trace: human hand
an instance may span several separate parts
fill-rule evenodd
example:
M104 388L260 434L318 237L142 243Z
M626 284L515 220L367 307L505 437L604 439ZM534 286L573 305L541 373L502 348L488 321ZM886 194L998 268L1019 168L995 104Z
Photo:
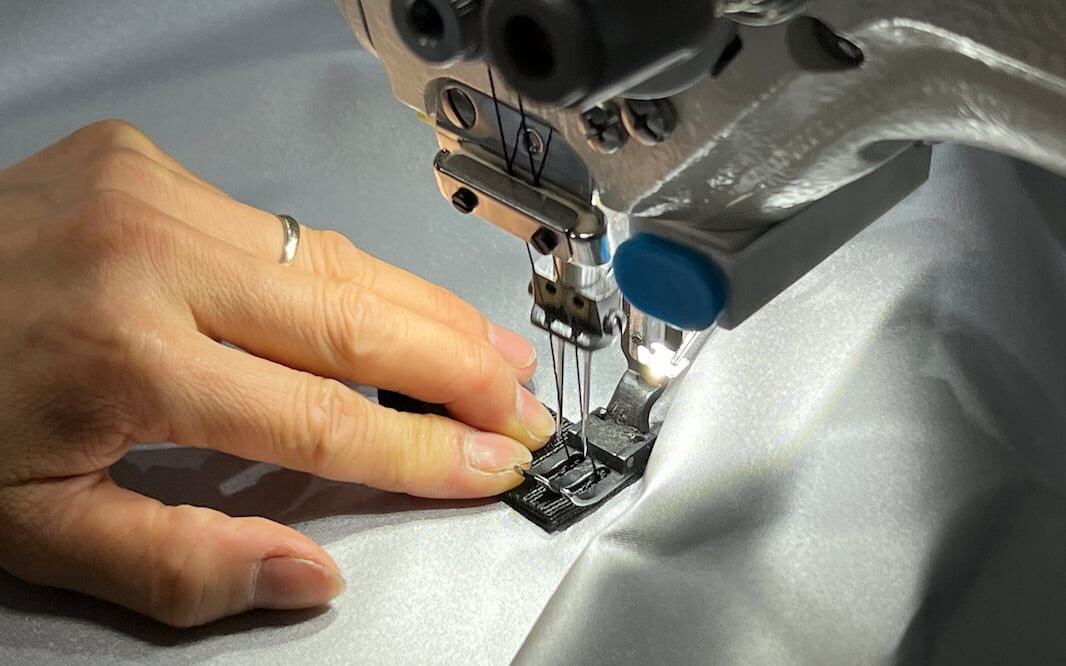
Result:
M555 426L550 415L521 385L536 366L532 346L515 334L490 324L477 310L445 290L366 255L339 234L304 229L295 265L279 264L284 230L275 216L235 201L194 175L127 123L107 121L90 126L0 173L0 515L0 568L28 581L97 595L176 626L191 626L252 608L305 608L329 601L343 586L336 564L319 546L290 528L259 518L232 518L206 508L169 507L114 485L107 471L134 443L164 441L213 449L330 478L428 497L476 497L497 494L521 482L514 466L529 466L530 450L544 443ZM402 414L380 407L344 386L339 379L385 388L446 406L453 418Z

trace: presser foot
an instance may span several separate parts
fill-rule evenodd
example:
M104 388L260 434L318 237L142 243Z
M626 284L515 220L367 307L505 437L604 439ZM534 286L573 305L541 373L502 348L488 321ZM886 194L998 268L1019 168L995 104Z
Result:
M502 495L501 499L529 520L549 533L565 529L591 513L613 496L643 477L658 431L649 423L651 410L662 394L665 385L651 385L634 372L629 370L623 377L607 407L594 410L583 422L575 423L561 418L559 429L544 447L535 453L529 470L515 469L527 479L522 485Z
M632 427L613 419L607 410L602 408L590 414L585 423L588 455L582 455L581 426L564 419L559 430L546 446L534 453L529 470L515 469L527 478L522 485L501 495L501 499L532 522L549 533L566 529L594 511L607 500L642 477L656 438L655 433L643 433Z

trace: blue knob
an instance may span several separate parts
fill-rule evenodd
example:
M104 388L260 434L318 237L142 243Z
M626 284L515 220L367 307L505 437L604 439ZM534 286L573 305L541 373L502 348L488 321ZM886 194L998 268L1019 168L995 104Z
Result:
M622 293L630 303L643 312L684 330L703 330L713 324L725 306L727 290L724 277L711 260L702 254L683 245L652 234L641 233L623 243L617 250L614 261L614 273Z

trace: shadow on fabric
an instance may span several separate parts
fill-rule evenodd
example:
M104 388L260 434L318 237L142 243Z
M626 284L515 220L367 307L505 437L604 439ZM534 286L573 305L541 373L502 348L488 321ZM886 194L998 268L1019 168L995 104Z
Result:
M0 607L30 615L50 615L103 625L114 631L153 645L167 647L197 643L216 636L249 632L266 627L293 627L303 635L311 635L321 630L331 622L333 613L328 607L295 611L254 611L237 616L223 619L204 626L188 629L172 628L107 602L73 592L42 587L26 583L0 571ZM57 637L51 644L63 642ZM319 617L322 622L308 622ZM0 638L0 643L7 643L7 638Z
M188 504L212 508L236 517L257 516L290 525L336 516L377 516L424 511L431 515L439 511L483 506L492 503L493 499L450 501L427 499L383 491L356 484L331 481L268 464L251 461L210 450L173 447L161 448L147 447L134 450L111 468L112 477L118 485L156 499L168 505Z
M1066 497L1038 482L1008 486L969 506L945 532L921 606L911 620L893 659L898 666L947 666L979 664L1062 664L1066 649L1066 635L1060 622L1066 614Z
M380 520L342 521L325 535L312 534L321 542L346 538L350 534L374 528L376 522L394 522L415 512L424 512L431 518L443 511L489 505L495 500L449 501L423 499L381 491L359 485L329 481L309 475L208 450L154 445L136 448L110 469L113 479L119 485L170 505L188 504L215 509L236 517L259 516L290 525L339 516L369 516ZM332 621L333 612L326 607L302 611L255 611L192 629L173 629L115 605L73 592L27 584L0 570L0 608L31 615L51 615L103 625L148 644L168 646L196 643L215 636L248 632L263 628L294 626L294 630L285 632L287 640L319 632Z

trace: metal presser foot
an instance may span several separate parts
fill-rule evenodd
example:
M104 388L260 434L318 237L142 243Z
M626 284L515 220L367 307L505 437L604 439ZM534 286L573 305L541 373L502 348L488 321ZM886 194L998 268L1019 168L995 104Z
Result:
M542 449L534 453L530 470L515 469L527 479L519 486L499 498L548 533L566 529L604 504L607 500L642 477L658 434L658 424L652 421L652 413L670 382L680 377L709 333L684 332L623 306L616 313L609 291L600 299L577 302L571 294L556 298L563 291L552 275L547 279L535 280L532 289L549 297L536 301L533 319L552 333L551 346L557 394L556 408L557 432ZM606 407L589 411L592 351L616 341L623 324L622 347L629 364ZM563 417L568 349L573 350L581 419L577 424ZM392 392L379 391L379 403L403 411L446 414L441 406L422 403ZM547 286L554 282L554 292Z
M582 421L576 424L556 413L559 424L557 432L542 449L534 453L530 470L515 469L527 478L520 486L501 495L500 499L547 532L566 529L600 507L610 498L642 477L658 434L658 424L651 420L652 411L671 382L689 366L689 359L707 334L685 334L690 337L676 336L677 350L657 341L649 345L639 332L660 323L642 322L639 313L630 313L624 347L630 366L621 378L607 406L594 410ZM379 403L407 412L447 414L442 407L421 402L396 393L379 390ZM563 348L556 339L553 349L557 369L564 356ZM560 394L563 385L561 372L556 378Z
M689 365L687 356L704 336L692 333L682 336L678 330L676 350L655 342L657 353L645 344L647 329L661 324L645 320L637 313L630 313L625 339L625 348L630 367L623 375L606 407L587 412L588 386L579 391L584 419L575 424L557 414L560 429L544 448L535 453L529 470L517 470L527 478L522 485L502 495L501 499L547 532L565 529L585 517L613 496L642 477L658 434L658 425L651 422L651 413L670 381L680 375ZM564 352L553 344L557 369ZM556 375L556 386L562 394L561 374ZM587 381L588 373L578 372L580 378Z

